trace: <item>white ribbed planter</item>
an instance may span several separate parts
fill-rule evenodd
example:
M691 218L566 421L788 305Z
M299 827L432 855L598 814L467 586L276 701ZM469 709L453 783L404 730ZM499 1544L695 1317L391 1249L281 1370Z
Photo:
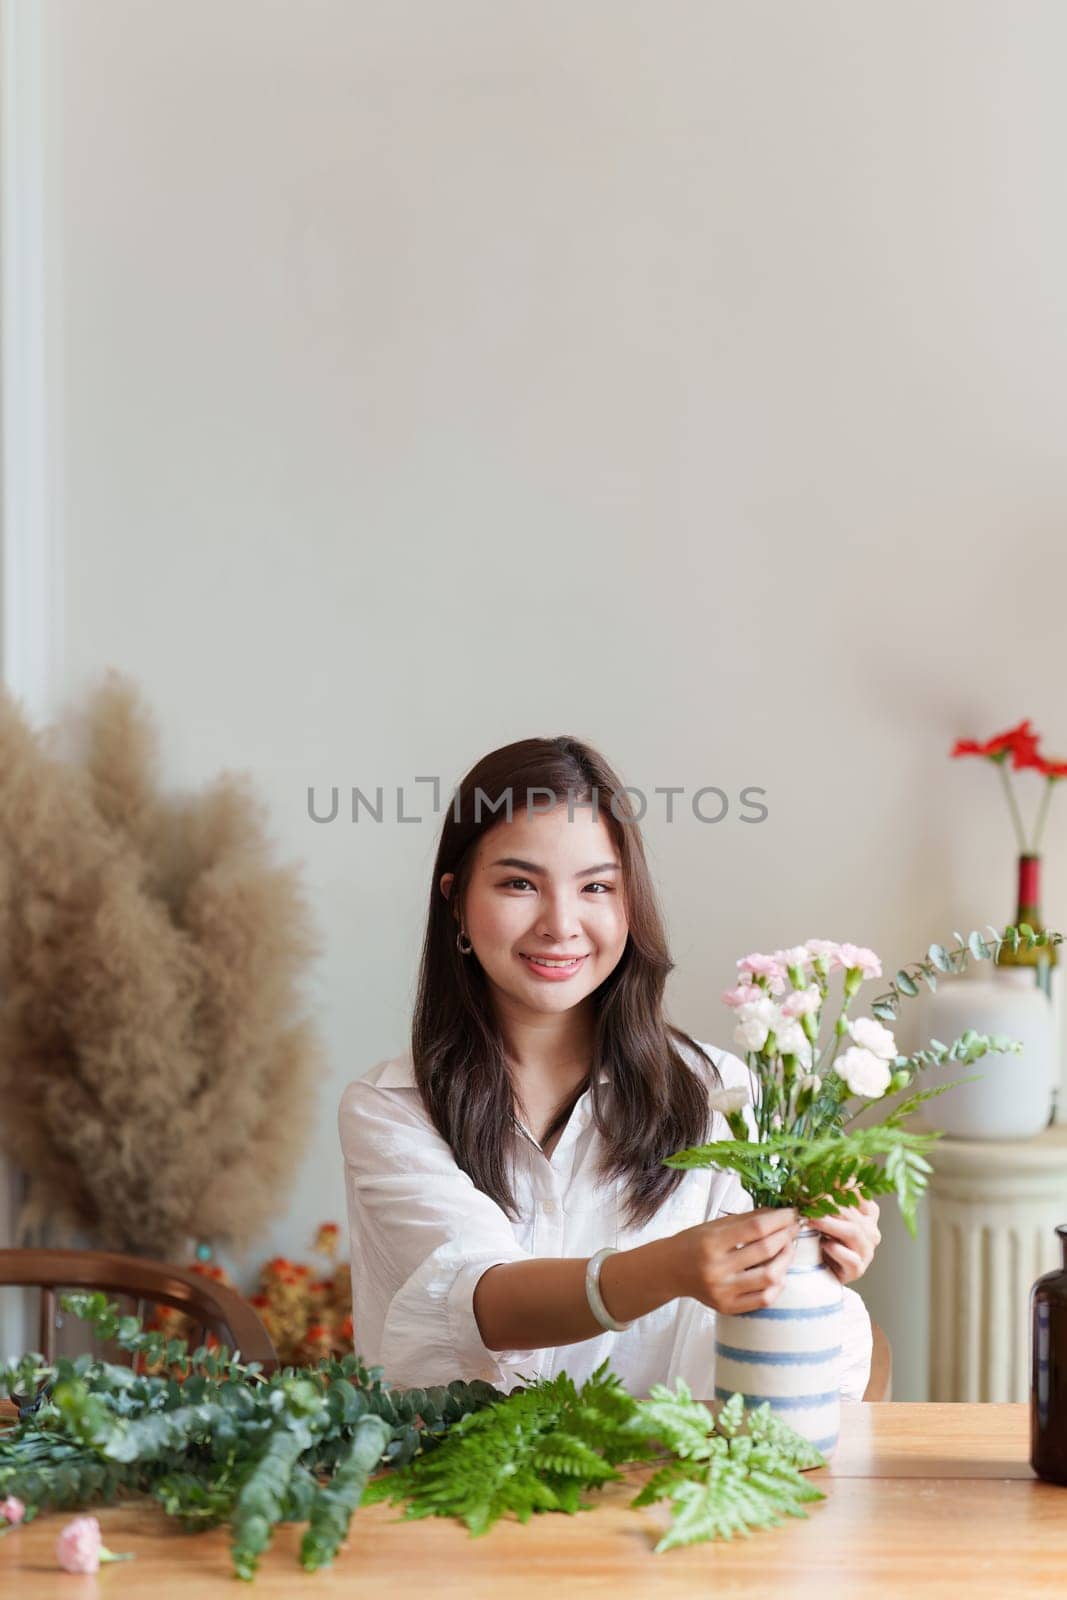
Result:
M968 1068L953 1060L929 1068L922 1074L922 1087L933 1088L962 1079L972 1080L927 1103L922 1110L925 1124L953 1138L967 1140L1012 1141L1036 1137L1048 1127L1060 1078L1059 985L1052 1001L1036 986L1033 970L996 967L989 978L970 978L941 984L935 994L921 992L916 1006L921 1039L937 1039L949 1044L971 1027L979 1032L1004 1035L1023 1044L1021 1055L991 1052Z
M944 1137L935 1148L930 1186L930 1400L941 1402L1025 1402L1029 1397L1031 1346L1029 1293L1036 1278L1058 1266L1059 1250L1054 1228L1067 1218L1067 1128L1058 1123L1033 1139L1015 1142L965 1141Z
M808 1229L799 1235L784 1289L772 1306L740 1315L716 1315L715 1394L721 1400L741 1391L748 1406L768 1402L773 1412L827 1455L837 1444L840 1413L840 1375L842 1344L842 1287L836 1276L822 1261L820 1233Z

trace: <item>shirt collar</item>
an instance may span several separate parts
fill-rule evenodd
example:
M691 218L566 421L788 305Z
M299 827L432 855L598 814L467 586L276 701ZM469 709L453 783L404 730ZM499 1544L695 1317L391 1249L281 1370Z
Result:
M397 1088L417 1088L412 1056L409 1050L388 1061L377 1081L378 1087ZM609 1081L609 1072L602 1070L599 1075L599 1083L603 1084Z
M378 1087L417 1088L415 1077L413 1062L410 1051L404 1053L388 1061L377 1081Z

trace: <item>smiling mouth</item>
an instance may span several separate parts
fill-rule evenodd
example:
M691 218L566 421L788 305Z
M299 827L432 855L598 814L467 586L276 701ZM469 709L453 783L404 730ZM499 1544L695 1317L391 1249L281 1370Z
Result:
M585 955L567 959L553 958L547 958L520 953L521 958L532 964L555 970L572 970L581 964L586 959Z

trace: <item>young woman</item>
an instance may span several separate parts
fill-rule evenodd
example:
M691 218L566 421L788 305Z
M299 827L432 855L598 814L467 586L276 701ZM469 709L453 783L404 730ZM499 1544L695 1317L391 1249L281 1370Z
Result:
M436 857L409 1052L380 1063L344 1091L339 1112L350 1230L356 1350L397 1385L424 1385L482 1377L502 1388L565 1369L580 1383L605 1357L635 1395L682 1377L701 1398L714 1394L714 1314L768 1307L781 1291L799 1221L793 1210L754 1209L733 1173L666 1168L668 1154L730 1133L712 1104L716 1090L750 1083L740 1058L694 1040L666 1021L661 1001L672 963L630 798L603 757L575 738L522 740L487 755L468 773L448 809ZM862 1275L879 1240L875 1203L818 1221L826 1260L846 1284ZM847 1288L842 1396L861 1399L870 1363L871 1327L860 1297Z

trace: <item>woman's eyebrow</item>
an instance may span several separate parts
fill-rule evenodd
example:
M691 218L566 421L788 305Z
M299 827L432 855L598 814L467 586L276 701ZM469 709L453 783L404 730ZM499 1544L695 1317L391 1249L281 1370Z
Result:
M517 858L500 858L490 864L494 867L499 866L511 867L538 874L547 875L547 869L535 863ZM596 873L618 870L620 864L615 861L609 861L592 866L575 874L575 878L581 878Z

